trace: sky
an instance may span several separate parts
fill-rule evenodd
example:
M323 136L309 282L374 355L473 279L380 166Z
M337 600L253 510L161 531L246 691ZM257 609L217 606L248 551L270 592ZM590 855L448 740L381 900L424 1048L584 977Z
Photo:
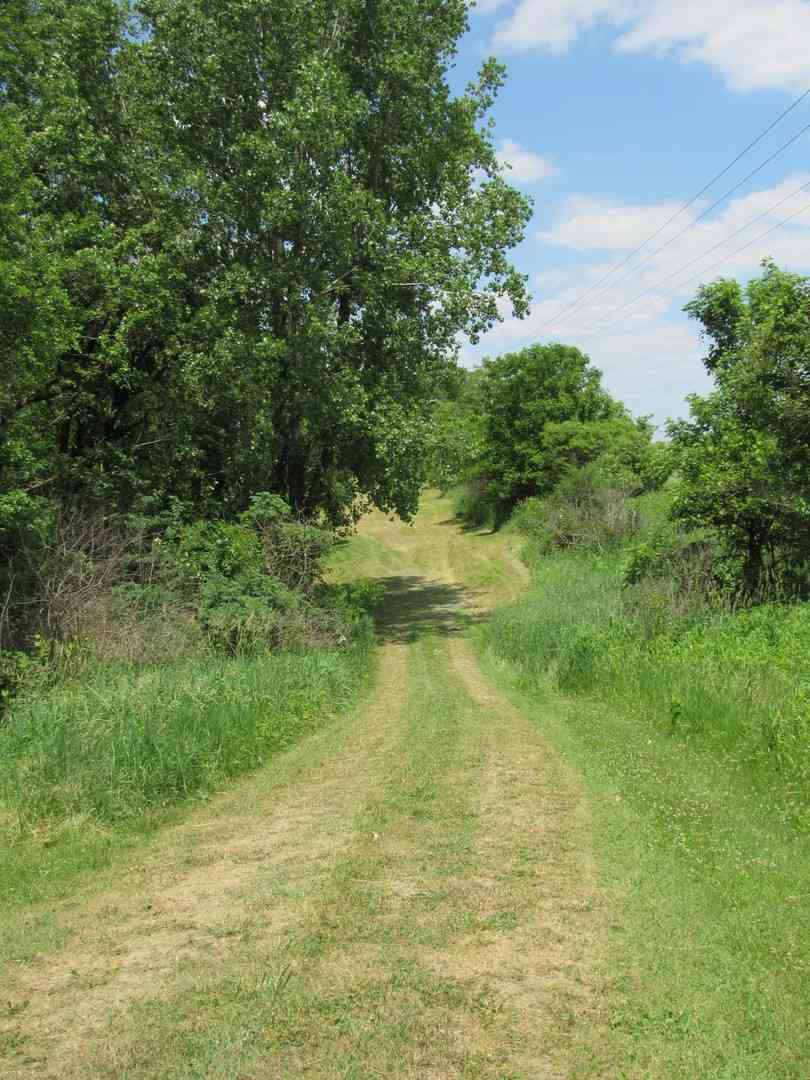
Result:
M698 326L681 311L701 284L721 277L752 278L765 256L792 270L810 273L810 129L782 150L810 121L810 95L682 214L677 212L810 86L810 0L477 0L450 79L459 92L472 79L483 58L493 54L507 65L507 82L493 110L498 156L510 165L510 181L534 200L534 214L522 244L511 253L514 264L528 277L533 300L529 317L515 320L507 304L504 320L477 345L462 348L462 362L471 367L486 356L555 340L579 346L604 373L606 387L636 414L652 415L657 423L689 413L685 395L709 390ZM632 259L626 258L675 214L676 218ZM599 280L624 261L601 285Z

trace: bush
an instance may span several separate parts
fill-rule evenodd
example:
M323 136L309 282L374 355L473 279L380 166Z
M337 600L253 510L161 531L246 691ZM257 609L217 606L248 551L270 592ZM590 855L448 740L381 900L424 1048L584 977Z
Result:
M519 506L513 518L514 525L525 533L539 552L548 552L559 548L576 547L600 549L616 545L638 531L641 523L640 514L628 491L605 478L598 462L568 473L546 499L530 498Z
M0 574L0 714L26 686L49 685L90 672L100 663L163 664L214 650L231 655L256 653L273 649L332 644L347 640L353 615L323 605L322 564L335 541L333 532L291 519L289 507L282 498L266 492L255 495L248 510L236 522L201 520L179 524L176 519L128 519L80 506L56 508L19 500L0 508L0 553L7 561Z
M488 489L488 480L482 476L477 476L469 479L453 491L452 496L453 513L461 521L471 528L492 527L499 522L496 502Z
M199 521L174 529L160 546L161 578L192 607L211 646L230 655L253 654L268 649L301 647L307 644L327 644L346 639L348 630L336 611L321 607L323 560L335 543L334 533L306 523L289 520L289 509L283 499L268 493L260 493L237 523Z

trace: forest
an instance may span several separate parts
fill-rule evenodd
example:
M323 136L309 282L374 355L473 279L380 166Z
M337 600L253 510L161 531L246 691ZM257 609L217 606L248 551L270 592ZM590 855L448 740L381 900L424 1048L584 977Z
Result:
M40 910L233 785L352 718L370 697L391 647L427 650L425 633L391 635L396 588L429 596L430 568L397 563L421 521L447 502L460 545L491 541L499 558L515 544L522 562L485 616L426 618L427 638L447 621L471 640L487 676L542 732L546 707L568 717L553 745L594 789L659 808L644 850L701 849L693 864L660 863L691 889L698 922L708 926L721 901L698 881L706 852L721 885L745 907L713 846L714 826L690 816L689 778L710 775L732 821L747 819L782 868L776 891L800 894L810 863L810 291L810 280L766 258L754 279L705 282L685 308L701 338L711 392L689 396L689 415L660 429L612 396L588 354L565 342L538 343L463 367L461 342L477 342L505 316L529 313L528 279L510 261L533 212L497 155L491 111L506 74L491 58L462 94L452 93L447 78L469 17L468 0L5 0L0 9L0 863L11 909ZM702 1058L677 1057L652 1020L639 1073L579 1063L571 1076L800 1077L807 981L800 963L787 980L772 1029L748 1043L755 990L738 991L723 1046L713 1041ZM780 938L804 933L791 907L753 953L723 969L739 990L744 964L768 986ZM618 1005L604 1037L633 1064ZM670 975L659 1016L670 1017L672 995L692 993ZM332 1071L327 1061L317 1076L417 1075L409 1072ZM442 588L457 599L469 585L460 569ZM423 1075L507 1076L453 1066ZM155 1073L146 1065L132 1076L227 1075L212 1071ZM676 1026L701 1008L695 1002L672 1014Z

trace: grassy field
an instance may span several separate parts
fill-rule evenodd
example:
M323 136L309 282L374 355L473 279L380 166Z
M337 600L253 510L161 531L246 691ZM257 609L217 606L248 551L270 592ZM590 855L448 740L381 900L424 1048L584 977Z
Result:
M689 626L673 626L651 638L641 633L621 588L621 554L565 553L533 559L533 584L526 597L477 631L486 669L534 719L567 761L579 769L594 799L595 844L617 911L612 948L601 976L618 1050L613 1076L756 1080L806 1077L810 1056L810 840L807 832L806 741L806 681L810 620L806 609L765 608L751 613L726 614Z
M13 1080L124 1077L136 1080L311 1076L334 1080L386 1077L474 1080L772 1080L804 1080L810 1044L810 854L795 766L776 766L763 750L761 714L744 701L792 700L802 631L781 608L753 616L739 633L722 617L653 639L629 624L620 585L620 557L560 555L533 562L531 582L513 534L463 531L450 519L447 501L429 496L413 528L374 514L334 558L336 579L376 578L383 590L374 690L354 707L369 657L283 658L211 673L197 700L167 686L160 710L139 709L139 685L122 676L117 697L137 721L131 737L111 707L95 733L112 747L134 745L172 709L185 721L155 758L109 752L99 772L89 742L69 744L76 782L8 786L13 828L26 834L5 857L20 886L0 929L0 1074ZM692 670L708 701L732 687L718 736L670 705ZM231 709L228 736L206 742L206 703ZM165 761L164 782L138 787L131 764ZM48 711L30 713L31 746L48 747ZM114 792L128 784L141 794L134 820ZM121 764L108 801L94 802L113 761ZM202 766L182 750L200 738ZM273 738L262 734L261 716L272 717ZM36 706L55 711L59 695Z
M447 522L445 506L432 500L415 530L376 515L341 553L337 574L347 577L377 572L388 593L379 618L380 651L375 688L368 702L300 741L272 762L157 833L148 844L84 882L61 902L32 905L7 918L0 942L1 1000L8 1003L0 1022L0 1072L11 1077L285 1077L303 1075L359 1080L374 1076L533 1080L539 1074L567 1077L572 1038L587 1021L589 1044L605 1060L590 974L602 939L603 906L595 880L581 787L534 726L483 677L464 634L492 603L518 594L523 573L510 561L509 538L464 534Z

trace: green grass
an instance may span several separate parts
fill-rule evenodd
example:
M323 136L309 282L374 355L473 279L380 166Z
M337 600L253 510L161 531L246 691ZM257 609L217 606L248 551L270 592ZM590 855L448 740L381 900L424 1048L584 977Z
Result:
M744 770L752 784L778 802L782 812L801 827L810 822L810 605L767 605L739 612L718 611L685 618L665 611L654 616L659 632L649 633L650 614L636 607L633 593L624 594L621 585L622 552L604 555L578 551L536 559L536 586L522 603L495 614L486 638L500 655L518 668L524 688L545 684L549 678L562 693L594 695L634 714L642 725L651 725L658 737L669 738L718 755L727 765Z
M35 901L80 870L102 866L113 849L136 842L187 800L204 798L236 776L261 767L275 755L348 708L357 699L371 669L371 633L367 629L347 648L230 659L212 656L145 668L106 667L67 686L18 702L0 730L0 877L6 894L19 901Z
M750 612L671 621L665 631L648 637L646 620L627 606L621 590L621 552L604 555L576 551L533 560L534 583L525 600L497 614L477 635L489 671L507 687L568 759L579 767L594 796L597 839L605 874L617 898L618 915L603 978L616 1045L615 1077L758 1080L806 1077L810 1039L810 839L807 834L808 716L806 689L810 674L810 608L769 606ZM578 1075L590 1075L584 1060Z
M537 777L517 763L526 741L526 726L514 717L503 716L497 747L481 723L480 705L460 683L440 637L427 634L408 645L407 678L398 684L402 700L376 706L385 713L384 730L393 743L367 776L357 778L350 844L333 844L334 861L323 878L301 858L285 860L258 878L247 896L233 898L239 930L229 940L226 963L212 964L208 955L190 957L174 984L112 1016L89 1070L96 1076L154 1077L307 1076L365 1080L370 1077L429 1076L489 1080L535 1076L538 1062L521 1058L526 1047L545 1047L553 1017L531 1020L531 1036L521 1031L513 994L523 988L523 962L532 970L549 962L547 932L531 931L537 901L536 868L561 858L554 840L519 829L505 791L486 792L496 778L492 771L512 743L515 755L501 782L510 795ZM280 893L295 902L295 918L287 925L273 910ZM508 944L513 934L519 939L511 965ZM249 917L237 911L247 898ZM317 807L317 789L308 802Z

